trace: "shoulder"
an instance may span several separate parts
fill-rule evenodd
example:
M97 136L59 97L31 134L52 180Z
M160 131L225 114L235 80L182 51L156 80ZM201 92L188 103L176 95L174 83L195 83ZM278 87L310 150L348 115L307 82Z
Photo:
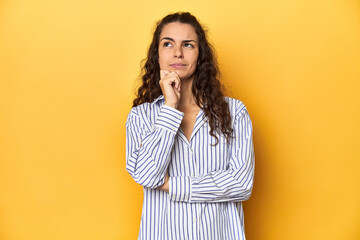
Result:
M242 117L246 114L248 114L247 109L245 105L241 100L233 98L226 96L225 97L225 101L228 103L229 107L230 113L234 119L235 121L241 118Z
M164 99L162 95L161 95L152 102L146 102L141 104L137 106L132 107L127 117L127 122L136 119L143 121L147 124L157 115L160 109L163 104Z
M130 112L130 113L133 112L139 114L144 114L146 113L151 114L152 112L156 112L160 109L164 102L164 100L163 95L161 95L152 102L146 102L132 108Z
M150 103L143 103L137 106L132 107L128 115L128 119L135 118L141 118L149 114L153 108L152 104Z

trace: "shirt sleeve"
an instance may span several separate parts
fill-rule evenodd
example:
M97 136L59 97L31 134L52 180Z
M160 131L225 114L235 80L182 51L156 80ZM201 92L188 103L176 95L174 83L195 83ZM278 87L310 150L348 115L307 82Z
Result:
M252 135L252 124L247 110L245 108L235 117L234 130L234 134L235 138L232 141L234 150L230 160L228 169L215 171L202 175L193 177L191 176L185 176L169 177L169 198L174 201L193 202L215 202L238 201L244 201L250 198L253 184L255 162L254 157L254 151Z
M126 169L135 181L144 187L155 188L162 186L164 184L166 171L170 161L170 155L174 142L175 136L180 126L184 114L178 110L169 106L163 105L156 119L153 129L148 128L138 113L136 108L133 108L128 115L126 125Z

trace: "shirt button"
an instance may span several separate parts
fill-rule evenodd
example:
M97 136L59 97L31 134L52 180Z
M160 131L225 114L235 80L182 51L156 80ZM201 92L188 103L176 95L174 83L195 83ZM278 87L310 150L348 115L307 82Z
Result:
M186 196L185 195L184 200L188 200L188 196Z
M171 198L174 200L177 198L174 196Z
M198 220L195 218L193 218L193 221L196 222Z

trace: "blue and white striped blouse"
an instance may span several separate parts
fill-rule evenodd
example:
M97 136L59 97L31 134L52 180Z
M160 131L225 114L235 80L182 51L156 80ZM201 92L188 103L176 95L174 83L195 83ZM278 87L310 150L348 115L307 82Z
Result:
M244 230L244 220L242 202L250 197L253 185L254 171L254 151L252 137L252 124L245 106L241 101L229 97L225 97L230 109L235 138L228 144L223 136L218 135L219 143L215 146L211 146L217 140L209 134L210 127L201 108L197 117L190 141L186 137L180 126L184 113L174 108L164 105L164 97L161 95L151 103L144 103L131 109L126 121L126 169L137 183L143 186L144 197L140 227L138 239L145 240L241 240L245 239ZM167 169L169 174L169 193L156 189L164 184Z

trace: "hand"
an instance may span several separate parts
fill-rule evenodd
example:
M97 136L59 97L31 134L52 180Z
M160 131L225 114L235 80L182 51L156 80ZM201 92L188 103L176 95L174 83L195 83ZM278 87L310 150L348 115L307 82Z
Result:
M180 95L181 83L180 79L176 72L171 72L167 70L160 70L160 78L161 78L159 82L161 89L165 99L165 105L167 105L174 108L177 108L180 99Z
M166 191L164 192L169 192L169 177L168 172L166 172L165 179L165 180L164 184L160 187L156 188L159 190Z

